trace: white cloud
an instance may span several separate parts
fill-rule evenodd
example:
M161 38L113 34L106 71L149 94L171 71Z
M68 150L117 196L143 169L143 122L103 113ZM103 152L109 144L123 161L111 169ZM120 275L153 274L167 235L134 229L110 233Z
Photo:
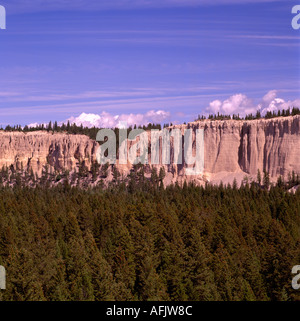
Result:
M105 112L99 113L82 113L78 116L72 116L59 124L70 122L89 127L111 128L118 127L123 127L123 123L126 122L127 126L142 125L146 125L150 123L182 123L188 120L192 121L194 116L181 112L172 114L164 110L160 109L141 113L115 114ZM99 110L99 105L110 109L110 110L123 108L125 109L146 110L155 104L161 104L170 109L181 110L185 111L192 106L196 108L203 99L211 98L212 95L197 95L195 96L185 96L133 99L135 100L119 100L115 101L97 102L69 103L66 105L50 105L45 107L44 111L69 112L79 112L88 106L90 109ZM256 103L244 94L236 94L224 100L212 100L204 111L208 114L237 114L244 116L251 113L255 114L258 109L264 114L268 111L276 111L293 107L300 107L300 99L292 100L286 100L279 98L276 90L271 90ZM12 112L11 108L4 114L15 115L20 115L21 111L17 109ZM37 109L26 107L26 113L33 112ZM30 125L34 127L38 124L35 123ZM176 119L172 118L176 115Z
M69 121L72 125L74 123L79 126L82 124L85 127L93 127L106 128L123 127L126 122L127 126L142 125L146 125L150 123L161 123L165 121L168 121L170 117L170 113L162 110L155 111L151 110L144 114L128 114L114 115L110 113L104 112L100 114L84 113L81 114L77 117L71 117L63 122L60 122L65 124Z
M217 114L218 112L221 114L239 114L240 116L244 116L251 113L255 114L258 109L264 114L268 111L276 111L293 107L300 107L300 99L284 101L284 99L277 97L278 93L276 90L271 90L262 98L259 104L255 104L252 99L243 94L238 94L234 95L223 101L217 100L212 101L206 109L207 114Z
M27 126L30 128L34 128L40 125L42 125L36 122L34 123L32 123Z

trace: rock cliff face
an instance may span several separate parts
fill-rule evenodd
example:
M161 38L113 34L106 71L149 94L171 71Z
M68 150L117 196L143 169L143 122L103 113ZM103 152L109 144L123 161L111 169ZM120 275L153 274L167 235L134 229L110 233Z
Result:
M292 117L254 120L246 121L227 120L225 121L207 121L189 123L183 127L195 129L198 128L204 128L204 174L213 180L227 176L232 177L241 174L248 174L255 177L259 168L262 174L264 170L269 172L271 178L275 179L280 175L287 178L289 173L293 171L300 174L300 115Z
M32 168L34 172L41 174L43 168L47 165L52 172L55 168L59 170L64 169L72 170L78 167L80 162L85 162L86 166L90 167L91 163L96 152L98 145L97 143L89 139L89 137L82 135L71 135L55 133L54 134L41 131L36 132L30 132L25 134L21 132L0 132L0 167L14 165L15 168Z
M208 120L190 123L186 125L178 125L171 127L180 129L183 133L186 128L195 131L199 129L204 129L204 173L198 177L186 176L186 165L164 165L166 172L165 184L177 181L194 180L200 184L206 181L218 182L221 180L229 182L236 178L240 180L246 175L256 177L257 170L269 172L271 179L276 179L280 174L286 178L290 172L300 173L300 116L278 118L247 121L228 120L224 121L212 121ZM78 169L79 164L83 161L89 169L96 158L96 154L99 144L83 135L75 135L41 132L31 132L27 133L15 132L0 132L0 167L14 165L15 167L32 168L34 172L41 174L43 167L48 165L51 171L66 169L70 171ZM129 173L131 165L116 165L123 174ZM174 153L174 145L171 139L171 160ZM159 168L163 165L155 165ZM195 149L195 143L192 148Z

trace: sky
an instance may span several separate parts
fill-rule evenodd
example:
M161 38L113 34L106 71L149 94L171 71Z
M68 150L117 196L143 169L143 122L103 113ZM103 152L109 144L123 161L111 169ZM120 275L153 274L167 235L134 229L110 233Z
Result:
M0 0L0 4L6 8L6 30L0 30L0 125L23 125L54 121L63 122L70 120L79 124L112 127L117 126L120 121L141 124L150 122L177 123L192 121L200 114L220 113L243 115L258 110L275 110L292 106L300 106L300 31L292 28L292 7L300 1L249 0L54 0Z

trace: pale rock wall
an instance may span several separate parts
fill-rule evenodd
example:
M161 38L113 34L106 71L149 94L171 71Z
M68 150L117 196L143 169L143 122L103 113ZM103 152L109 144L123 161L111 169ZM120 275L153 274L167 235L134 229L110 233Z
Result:
M98 144L84 135L73 135L54 133L54 134L41 131L24 133L20 132L0 132L0 167L13 165L20 167L22 163L24 169L32 168L34 172L41 174L42 170L45 165L48 165L51 170L58 169L64 169L73 170L78 167L79 163L84 161L87 167L90 167L91 163L94 158Z
M205 166L204 171L207 173L230 172L236 172L241 171L256 176L258 168L262 173L265 169L272 178L276 178L280 175L287 177L293 170L297 173L300 173L300 115L292 117L254 120L248 121L238 121L234 120L222 121L207 121L190 123L188 126L196 127L205 129Z
M185 165L170 164L164 166L167 173L165 183L188 181L195 180L199 183L206 181L216 182L221 179L225 181L229 178L238 177L242 179L246 174L255 177L258 169L262 172L265 170L270 173L271 178L276 179L280 174L286 178L293 171L300 174L300 115L281 118L265 119L246 121L229 120L223 121L212 121L208 120L195 122L184 125L176 125L171 128L179 128L182 132L189 127L195 131L199 128L204 128L204 174L198 177L187 177L185 171ZM72 135L57 133L49 133L40 131L26 133L1 131L0 136L0 167L23 164L24 170L28 167L40 174L45 165L50 166L51 170L58 169L67 169L71 171L77 169L80 162L84 161L86 166L90 168L92 161L96 159L96 154L99 144L83 135ZM116 165L123 174L129 173L131 165ZM171 161L174 154L173 142L171 139ZM163 165L155 165L158 169ZM195 142L192 147L195 149Z

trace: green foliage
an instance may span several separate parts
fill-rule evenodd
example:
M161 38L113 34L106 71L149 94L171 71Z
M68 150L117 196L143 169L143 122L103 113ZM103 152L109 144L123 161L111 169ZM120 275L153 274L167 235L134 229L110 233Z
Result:
M233 114L232 116L230 115L226 115L220 114L218 111L218 114L210 114L208 117L209 120L231 120L229 119L236 120L252 120L264 118L265 119L269 119L279 117L285 117L299 115L300 113L300 109L296 107L292 107L294 108L289 108L285 110L280 110L277 112L273 111L273 112L268 111L262 118L261 112L258 110L255 115L251 114L248 114L244 117L240 117L240 115ZM198 115L198 117L195 121L202 121L206 119L206 116L202 115Z
M264 170L263 184L266 189L269 189L270 184L270 180L269 173L265 171Z
M64 132L68 134L73 134L71 135L79 134L89 136L91 139L96 140L97 132L103 128L93 127L91 128L87 127L83 127L82 124L79 126L74 123L72 124L68 121L67 125L63 124L59 126L56 120L53 126L51 120L48 125L45 126L44 124L36 125L36 127L32 127L24 126L23 129L21 125L13 126L7 125L4 130L8 132L16 131L23 132L45 131L50 132ZM133 127L145 130L157 129L161 130L161 124L152 124L150 123L146 126L135 126ZM119 137L119 128L113 128L117 138L117 144ZM128 132L132 130L132 126L127 129ZM0 130L3 130L2 127Z
M138 179L134 187L125 187L121 184L108 189L96 188L86 190L61 184L51 188L39 186L32 188L15 186L14 188L0 187L0 263L7 269L7 291L0 291L0 300L294 300L300 300L299 294L291 288L291 268L300 263L300 192L288 193L279 186L272 186L267 190L253 184L240 187L216 186L197 187L186 184L182 187L171 185L165 189L150 188L147 182L144 187ZM153 178L155 185L160 177L153 169ZM137 166L136 177L142 177Z

